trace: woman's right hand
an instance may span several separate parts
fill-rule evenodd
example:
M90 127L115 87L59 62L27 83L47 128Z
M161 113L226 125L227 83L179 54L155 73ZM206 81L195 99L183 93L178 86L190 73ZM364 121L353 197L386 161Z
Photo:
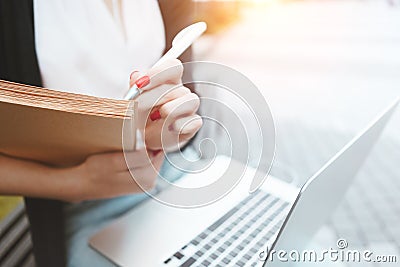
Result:
M148 152L144 149L134 151L122 153L123 152L110 153L93 155L87 158L85 162L78 166L73 168L70 183L67 187L70 193L65 200L72 202L78 202L87 200L111 198L134 193L140 193L144 190L151 190L155 185L164 157L163 153L158 153Z
M136 85L143 91L137 99L138 105L138 122L137 126L141 131L146 148L150 150L164 150L164 152L172 152L181 148L192 138L202 126L202 118L197 113L200 103L199 97L182 84L182 77L184 68L181 62L176 59L169 59L160 65L148 70L145 76L137 72L132 73L131 77L130 86Z

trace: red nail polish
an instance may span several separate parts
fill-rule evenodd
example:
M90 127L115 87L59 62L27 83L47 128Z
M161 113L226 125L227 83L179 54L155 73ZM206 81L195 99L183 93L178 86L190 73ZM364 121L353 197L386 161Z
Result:
M138 71L133 71L130 76L130 78L131 80L134 74L138 73Z
M161 114L159 110L157 110L153 112L150 114L150 119L153 121L161 119Z
M148 76L144 76L140 78L136 81L135 85L136 84L139 89L140 89L146 86L150 83L150 77Z

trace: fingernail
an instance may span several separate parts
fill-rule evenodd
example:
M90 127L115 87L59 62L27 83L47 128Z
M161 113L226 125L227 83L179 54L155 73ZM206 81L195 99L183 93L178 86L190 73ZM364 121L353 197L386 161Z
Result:
M130 78L132 81L133 75L134 75L140 71L134 71L130 74Z
M161 119L161 114L159 110L157 110L153 112L150 114L150 118L153 122L154 121Z
M152 152L154 157L155 157L160 154L160 152L163 150L157 150Z
M139 89L140 89L146 86L150 83L150 77L148 76L144 76L140 78L135 82L135 83Z

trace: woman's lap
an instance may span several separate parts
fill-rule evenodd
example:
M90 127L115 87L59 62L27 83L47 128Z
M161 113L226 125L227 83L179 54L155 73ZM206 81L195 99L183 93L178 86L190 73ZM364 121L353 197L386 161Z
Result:
M88 239L95 233L107 225L112 220L122 215L144 200L149 197L143 193L108 200L90 201L66 207L65 211L67 215L66 224L66 230L68 253L67 251L68 265L70 267L93 266L103 267L108 266L116 266L107 259L88 246Z
M69 205L65 207L66 221L66 230L68 267L94 266L101 267L115 266L114 264L93 249L88 245L88 241L91 236L114 220L130 210L141 202L149 198L148 194L142 193L106 200L87 201L82 203ZM161 172L164 178L170 181L174 181L178 179L182 176L182 172L176 170L166 161L162 167ZM185 154L191 154L195 152L186 149ZM156 191L161 190L156 188Z

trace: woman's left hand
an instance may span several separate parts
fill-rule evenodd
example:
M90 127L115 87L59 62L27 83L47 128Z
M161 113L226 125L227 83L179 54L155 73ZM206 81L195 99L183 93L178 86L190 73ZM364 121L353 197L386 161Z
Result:
M196 114L200 104L200 101L198 96L182 85L183 66L180 60L167 60L165 63L155 68L151 69L143 76L136 72L131 75L131 86L136 83L143 92L137 99L139 108L139 129L141 130L145 145L148 150L162 150L169 152L176 150L185 144L195 135L202 125L202 120L200 116Z

